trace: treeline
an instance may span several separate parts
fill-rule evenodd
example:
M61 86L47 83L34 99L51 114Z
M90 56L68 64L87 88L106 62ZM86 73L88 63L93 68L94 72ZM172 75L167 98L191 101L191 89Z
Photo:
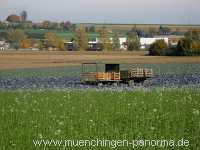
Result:
M56 30L60 30L72 32L75 32L78 24L72 23L69 21L58 22L54 22L47 20L45 20L39 23L35 23L30 20L28 20L28 12L26 11L22 11L19 15L17 14L13 14L9 15L6 19L7 22L0 21L0 29L43 29ZM178 35L183 33L178 30L178 29L175 31L168 27L162 25L158 28L159 27L150 27L147 29L139 29L136 25L131 28L129 29L137 32L138 36L141 37L152 37L158 35L167 35L174 34ZM85 28L86 32L95 32L97 31L96 26L91 24L92 25L86 25Z
M42 50L48 50L49 48L53 50L67 50L67 48L66 44L70 42L73 44L74 48L73 50L88 50L89 48L89 41L92 41L85 29L86 28L82 25L75 30L74 35L71 39L67 41L54 32L45 32L43 36L39 38L35 38L28 33L23 30L19 29L10 29L4 32L0 32L0 37L2 37L7 40L6 41L10 43L11 48L17 49L22 48L26 49L31 48L36 48ZM112 34L107 28L103 26L102 28L98 29L97 33L98 37L98 41L97 42L95 37L95 41L97 45L98 44L100 48L100 50L109 51L116 50L120 50L120 43L119 34L117 33ZM131 30L127 35L127 42L126 40L127 49L131 51L140 49L140 40L138 35L137 32Z
M76 29L76 24L72 23L69 21L58 22L54 22L47 20L45 20L40 23L35 23L29 20L28 19L28 15L27 11L22 11L19 15L15 14L13 14L9 15L6 19L7 22L0 21L0 29L43 29L56 30L60 30L74 32ZM86 32L95 32L95 26L88 26L86 27L85 28Z
M178 42L177 46L173 48L168 45L164 40L159 40L152 44L149 49L149 53L150 55L165 56L199 56L200 54L200 34L196 31L190 31L185 33L185 37Z

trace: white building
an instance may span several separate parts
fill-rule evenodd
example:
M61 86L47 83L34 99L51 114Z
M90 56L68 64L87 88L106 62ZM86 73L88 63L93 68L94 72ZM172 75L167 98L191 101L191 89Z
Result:
M168 44L169 44L169 40L168 37L155 37L151 38L140 38L140 42L141 46L140 48L142 49L149 48L149 46L158 40L163 40Z
M120 49L123 50L127 50L127 38L125 37L120 37L119 39L120 45Z
M3 51L9 49L9 44L4 41L0 41L0 50Z

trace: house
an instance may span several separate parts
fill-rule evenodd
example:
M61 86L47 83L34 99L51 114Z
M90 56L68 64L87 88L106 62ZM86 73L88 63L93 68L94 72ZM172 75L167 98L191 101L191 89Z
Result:
M93 51L101 51L102 49L102 45L99 40L98 38L92 38L88 43L88 50Z
M9 49L9 44L4 41L0 41L0 50L3 51Z
M89 50L98 50L98 51L102 50L102 46L101 42L99 38L94 38L94 39L89 41L88 44ZM120 48L122 50L126 50L127 48L127 38L125 37L121 37L119 38ZM110 44L113 44L113 38L110 38Z
M119 39L120 45L120 49L123 50L127 50L127 38L125 37L120 37Z
M65 48L69 51L75 51L76 49L76 45L74 41L69 41L71 42L66 41L64 42Z

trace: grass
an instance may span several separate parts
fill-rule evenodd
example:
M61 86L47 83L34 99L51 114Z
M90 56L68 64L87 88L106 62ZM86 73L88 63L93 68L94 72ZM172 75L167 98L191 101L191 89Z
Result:
M36 139L85 139L125 139L129 140L138 139L172 139L176 140L184 138L190 141L190 147L183 147L180 149L191 149L200 150L200 123L200 113L199 115L200 107L200 91L192 89L155 89L150 91L143 91L143 90L131 92L131 91L116 92L112 91L75 90L69 91L30 91L0 92L0 139L0 149L4 150L45 149L43 146L36 148L31 140ZM51 146L53 147L47 147L46 149L63 149L60 147ZM142 148L140 149L158 149L160 148ZM119 147L118 149L127 149L127 147ZM169 147L161 149L165 150L171 149ZM174 150L178 150L180 148L175 147ZM92 149L87 147L86 147L83 149ZM109 149L108 147L100 149ZM68 149L76 149L74 148L65 148ZM96 146L94 149L99 149Z

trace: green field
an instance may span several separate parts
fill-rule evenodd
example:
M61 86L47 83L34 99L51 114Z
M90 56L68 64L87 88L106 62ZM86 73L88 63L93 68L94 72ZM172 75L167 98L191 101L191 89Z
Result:
M28 34L26 35L33 35L39 38L44 38L44 34L48 32L51 32L56 34L60 37L67 40L72 40L70 39L75 37L75 33L74 32L70 32L61 30L57 30L41 29L23 29L24 32ZM89 33L88 36L90 38L95 38L99 36L99 34L95 32L96 33ZM0 29L0 33L2 32L6 32L9 30L4 29Z
M200 93L199 89L155 89L147 91L141 90L132 92L132 91L115 92L111 91L80 90L64 91L28 91L0 92L0 150L24 150L45 149L49 149L53 150L58 149L96 149L112 149L108 147L84 147L80 148L64 147L55 146L51 145L46 147L43 145L35 147L32 140L46 139L45 140L52 139L56 140L67 139L80 140L97 139L121 140L146 139L165 139L167 140L172 139L176 141L183 138L190 141L189 147L137 147L137 149L158 149L167 150L171 149L176 150L180 149L187 150L200 150L200 102ZM115 149L131 149L131 147L118 147Z

